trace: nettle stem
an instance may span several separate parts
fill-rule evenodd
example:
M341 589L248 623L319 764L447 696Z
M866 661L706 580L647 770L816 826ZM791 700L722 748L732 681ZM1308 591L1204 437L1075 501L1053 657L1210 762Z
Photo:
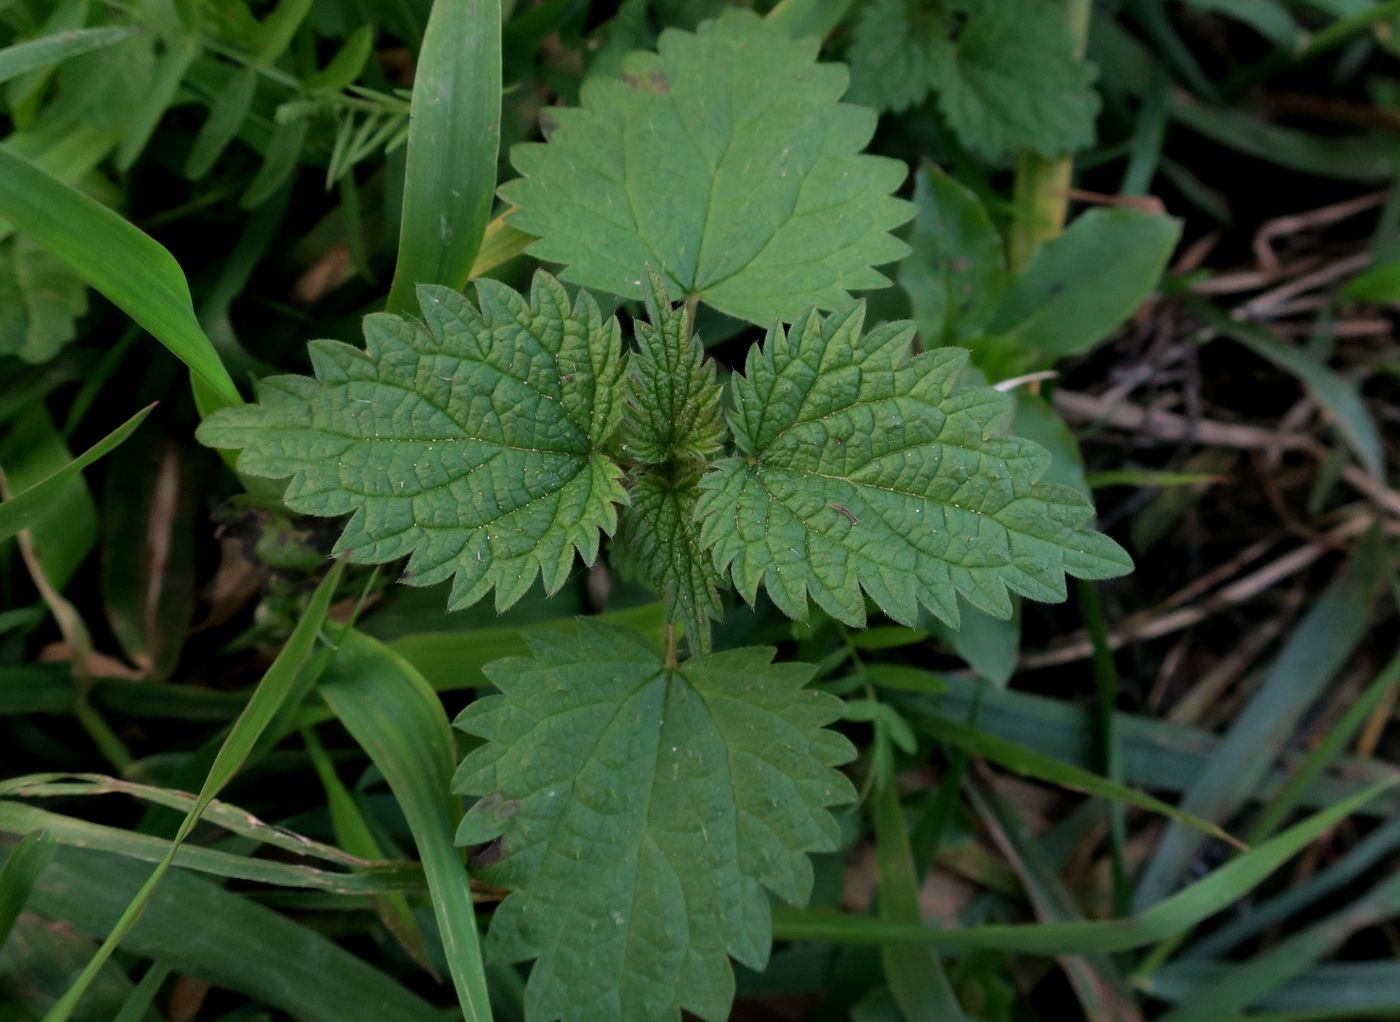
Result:
M1015 273L1025 267L1039 247L1062 232L1066 219L1074 158L1068 155L1049 160L1029 150L1023 150L1017 160L1013 190L1013 204L1016 210L1016 219L1012 227L1009 250L1010 269ZM1092 0L1065 0L1064 10L1067 27L1076 40L1076 57L1083 58L1086 48L1092 10Z
M664 645L665 665L669 670L678 667L678 632L676 624L672 621L667 621L664 626ZM667 613L671 610L668 606Z

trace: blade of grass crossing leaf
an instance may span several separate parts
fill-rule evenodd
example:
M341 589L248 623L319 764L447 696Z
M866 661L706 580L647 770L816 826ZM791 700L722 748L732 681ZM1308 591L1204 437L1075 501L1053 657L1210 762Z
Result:
M242 995L300 1022L442 1022L442 1013L386 975L314 930L202 878L177 870L168 875L123 944L126 951L153 959L177 971ZM148 867L106 853L62 847L34 892L33 910L93 934L110 930L146 877Z
M316 642L344 567L344 561L338 561L318 586L307 608L283 649L266 673L218 752L197 800L185 817L166 854L127 907L98 951L70 988L45 1017L45 1022L66 1022L102 966L137 921L156 887L169 868L180 845L196 823L202 811L237 771L256 744L263 730L273 718Z
M1255 692L1180 803L1181 810L1211 820L1224 821L1244 805L1293 734L1304 713L1316 701L1368 631L1373 600L1386 559L1374 534L1363 542L1349 564L1312 605ZM1199 834L1175 824L1169 826L1141 877L1134 897L1139 911L1169 893L1197 853L1202 840Z
M186 280L178 264L164 247L109 209L0 146L0 215L67 262L79 275L159 340L207 386L208 398L218 401L214 408L243 402L230 376L196 320Z
M398 259L387 306L389 312L416 312L415 288L420 282L462 288L470 273L490 217L499 149L502 77L500 0L436 0L432 7L414 82Z
M1043 922L1054 923L1083 921L1073 897L1060 880L1041 843L1037 841L1016 809L989 784L973 773L965 781L970 800L990 830L992 838L1019 878L1037 917ZM1142 1015L1125 980L1111 959L1102 955L1069 955L1061 957L1061 963L1088 1019L1113 1019L1122 1022L1140 1022Z
M0 83L6 82L22 74L36 69L52 67L69 58L114 44L131 34L131 29L119 26L110 26L64 32L0 49Z
M57 842L51 834L42 830L33 830L23 838L0 867L0 948L2 948L40 876L52 860L57 848Z
M921 926L923 921L919 903L919 882L897 790L892 779L877 790L872 806L879 880L878 901L880 920ZM931 948L893 944L881 946L881 958L889 987L907 1022L956 1022L964 1018L960 1005L947 979L938 956Z
M317 690L386 779L411 829L425 870L443 946L464 1015L469 1022L490 1022L491 1014L468 875L460 850L454 846L454 833L461 814L458 802L450 793L456 748L444 709L433 690L409 664L377 641L351 629L340 633L337 654Z
M330 758L312 730L304 729L302 736L316 772L324 788L337 842L348 852L370 859L384 858L384 853L353 796L341 781ZM427 955L425 938L404 895L390 893L371 898L376 910L387 928L414 959L431 973L432 968Z
M1396 655L1368 686L1321 742L1311 750L1289 778L1283 789L1271 800L1251 826L1246 841L1252 844L1272 834L1299 802L1303 793L1334 758L1338 756L1380 703L1392 690L1400 679L1400 655Z
M1370 787L1306 819L1137 916L1121 919L1075 923L989 925L944 929L890 922L825 910L800 910L777 906L773 909L773 935L775 940L865 944L896 942L1048 955L1107 953L1142 947L1180 934L1234 903L1291 858L1367 802L1394 786L1395 781L1385 781Z
M111 452L131 435L156 405L152 404L143 409L62 468L10 499L0 503L0 542L7 540L22 530L29 528L59 507L72 481L78 477L84 469Z
M986 759L1014 772L1099 797L1117 801L1160 814L1201 832L1239 846L1239 842L1216 825L1141 792L1015 743L936 714L911 712L904 714L911 724L939 741L963 750L973 756Z

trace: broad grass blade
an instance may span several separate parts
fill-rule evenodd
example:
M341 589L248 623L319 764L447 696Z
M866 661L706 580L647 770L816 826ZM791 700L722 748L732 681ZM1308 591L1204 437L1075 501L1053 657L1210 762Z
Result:
M0 215L71 265L78 274L155 337L188 366L195 379L204 385L201 413L242 403L242 398L196 318L185 275L167 249L119 215L5 148L0 146Z
M407 662L373 638L348 629L340 634L338 652L323 676L318 691L386 779L412 831L423 864L444 949L465 1018L471 1022L488 1022L492 1017L468 875L461 851L454 846L454 833L461 814L456 798L449 794L455 765L455 744L445 711L431 687Z
M436 0L432 7L414 82L398 260L388 300L388 312L416 312L415 285L425 283L461 288L467 280L483 238L493 201L500 136L502 73L500 0Z

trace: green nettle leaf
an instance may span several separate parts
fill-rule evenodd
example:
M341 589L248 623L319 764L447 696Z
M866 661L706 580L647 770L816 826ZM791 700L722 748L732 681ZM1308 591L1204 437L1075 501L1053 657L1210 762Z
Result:
M910 0L875 0L863 8L851 32L851 44L846 55L850 66L852 82L849 99L884 111L899 112L922 103L935 82L936 65L952 59L953 49L950 37L953 21L942 7L929 8Z
M839 102L848 80L843 66L817 63L818 39L794 40L748 11L731 10L691 32L663 31L657 53L637 52L624 59L622 80L594 76L583 84L580 108L549 110L554 127L548 143L516 146L511 159L523 177L502 186L501 197L519 206L510 223L540 238L529 250L539 258L565 264L563 278L631 298L641 295L638 268L650 264L664 275L673 293L765 326L776 319L790 321L812 305L831 309L849 300L849 290L883 287L889 281L872 267L901 259L908 247L887 233L911 217L911 204L890 196L907 174L901 162L860 153L875 131L875 112Z
M16 355L28 363L46 362L76 336L76 322L88 309L87 287L83 280L74 274L67 264L25 236L19 235L0 243L0 355Z
M1024 146L1050 158L1091 145L1099 100L1092 88L1094 69L1076 56L1076 45L1065 24L1062 6L1042 0L993 0L975 7L954 43L951 58L934 64L934 82L942 112L964 146L996 162Z
M692 649L702 653L710 652L710 620L720 620L722 610L718 588L724 582L700 542L700 528L695 514L700 492L695 480L675 482L649 474L638 477L630 488L631 505L623 509L613 555L615 565L620 560L638 580L664 597L668 618L684 624Z
M643 283L649 322L635 321L637 351L629 360L627 400L623 411L622 450L636 465L629 489L632 504L623 510L612 560L664 597L668 620L684 623L692 648L705 654L710 648L710 621L721 617L720 578L699 541L699 526L695 516L699 478L727 439L721 389L716 380L714 363L705 360L702 345L689 335L688 312L672 307L662 277L651 269Z
M750 603L762 583L777 606L790 617L806 617L808 595L837 619L862 626L866 615L862 589L893 619L912 626L920 604L951 625L959 623L957 596L999 619L1012 614L1009 591L1047 602L1065 599L1064 573L1091 579L1114 577L1132 569L1129 557L1115 542L1092 529L1093 508L1082 495L1065 486L1037 482L1050 464L1050 455L1035 443L995 434L1012 408L1012 398L987 387L958 387L958 376L969 355L964 348L940 348L911 357L912 323L883 324L862 337L863 304L825 318L811 312L787 332L774 327L761 349L751 348L744 377L735 376L730 421L740 456L720 461L702 481L702 540Z
M807 852L836 849L839 831L826 807L853 799L853 787L834 767L854 757L850 742L823 727L841 714L838 699L802 688L814 671L807 665L772 663L773 649L732 650L670 668L639 633L581 620L577 637L542 632L527 636L534 656L495 662L485 672L501 693L477 701L460 716L457 726L488 741L464 760L455 783L459 793L482 796L463 821L458 842L475 844L499 837L499 859L476 876L512 891L492 918L486 949L510 961L536 959L526 988L526 1016L580 1022L676 1018L682 1008L714 1022L727 1018L735 983L727 955L755 969L765 966L771 943L770 909L764 888L793 904L807 901L813 880Z
M687 335L686 314L672 306L661 277L651 270L645 282L645 300L650 322L635 322L637 352L629 359L628 394L623 413L623 445L627 456L650 465L675 465L690 462L704 463L720 450L726 437L721 389L716 381L714 364L705 360L702 345Z
M600 531L614 532L617 504L626 502L620 470L602 450L620 420L623 364L617 321L604 320L595 301L583 292L573 304L560 283L542 272L535 277L528 301L498 282L483 280L475 285L479 309L460 293L437 286L419 287L424 322L379 313L364 318L365 351L332 341L311 342L316 379L281 375L261 382L258 405L223 410L206 420L197 435L204 444L240 450L238 469L252 476L291 479L283 500L299 513L326 516L354 513L336 547L358 563L382 563L412 554L404 580L429 586L455 575L449 607L468 607L494 586L498 610L514 604L541 572L548 592L556 591L568 577L576 550L590 563L597 554Z

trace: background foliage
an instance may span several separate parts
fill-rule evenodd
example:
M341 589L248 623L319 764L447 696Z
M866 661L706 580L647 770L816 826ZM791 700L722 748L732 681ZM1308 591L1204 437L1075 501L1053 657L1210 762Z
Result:
M1390 310L1400 295L1394 38L1400 5L1379 0L1085 3L1080 0L788 0L755 3L276 0L0 1L0 778L0 1017L55 1020L667 1017L681 1004L710 1018L1099 1019L1363 1018L1400 1016L1395 769L1398 350ZM722 576L684 550L699 468L724 442L715 382L751 391L780 342L769 326L864 297L867 327L909 318L920 348L966 348L965 381L1000 384L1017 432L1051 452L1044 483L1094 499L1098 525L1134 554L1132 576L1072 586L1065 604L1015 603L1008 621L951 597L920 599L818 601L804 621L805 583L775 603L731 568L751 606L722 594ZM588 889L558 910L515 890L530 863L499 858L498 833L557 843L542 783L513 817L489 796L529 771L512 760L517 714L575 713L520 681L662 633L664 589L695 646L721 651L689 683L709 693L760 675L775 706L806 678L820 695L800 724L814 730L840 712L813 781L857 797L795 803L788 849L826 849L765 873L754 847L704 882L747 927L688 922L714 961L735 957L732 1010L722 978L620 964L605 945L571 964L526 946L522 918L576 936L603 918ZM613 312L644 351L628 384L611 356L598 371L621 389L566 461L615 494L619 471L592 449L620 421L634 501L616 523L600 493L577 494L544 557L503 550L453 591L445 553L379 568L331 564L339 514L353 506L321 485L290 496L255 476L326 472L315 437L239 474L194 432L222 448L260 421L243 399L282 393L292 422L304 375L361 372L363 335L385 350L422 341L398 316L419 313L414 281L470 291L503 331L542 265L571 286L538 284L529 301L573 309L599 352ZM612 681L634 706L653 705L660 654L644 645ZM648 444L674 412L653 388L682 379L691 431ZM743 723L667 712L679 748ZM796 906L773 910L771 959L755 942L764 885ZM694 211L706 213L616 228L615 209ZM598 785L629 808L651 794L641 777ZM578 995L580 977L615 976L616 1005ZM692 331L719 371L666 353ZM665 927L694 902L658 900L645 917ZM827 517L856 516L844 491L822 495ZM359 518L347 545L391 543ZM772 456L753 437L729 469ZM555 366L586 405L591 382ZM752 772L733 791L754 798L765 782ZM754 749L798 742L763 732Z

